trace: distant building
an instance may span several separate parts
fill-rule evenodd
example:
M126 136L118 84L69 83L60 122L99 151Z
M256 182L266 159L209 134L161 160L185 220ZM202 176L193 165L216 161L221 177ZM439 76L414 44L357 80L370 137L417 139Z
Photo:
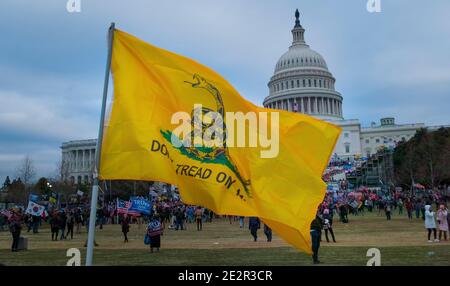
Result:
M68 180L76 184L90 184L93 180L93 176L95 157L96 145L97 141L95 138L90 140L84 140L72 141L63 143L61 147L62 153L62 160L65 171L63 171L63 179Z

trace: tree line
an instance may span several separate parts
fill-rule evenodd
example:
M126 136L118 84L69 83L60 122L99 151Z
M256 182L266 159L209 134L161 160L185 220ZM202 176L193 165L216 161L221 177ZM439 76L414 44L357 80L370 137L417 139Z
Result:
M36 180L36 171L33 161L30 156L26 156L20 163L16 171L14 178L7 176L2 186L0 186L0 202L27 205L30 195L31 194L43 196L49 196L53 193L57 194L61 204L68 204L76 196L79 203L88 203L90 199L91 188L91 184L75 184L67 180L67 171L63 163L59 162L57 168L55 175L51 178L46 178L42 177ZM130 196L147 196L151 186L155 183L142 181L102 181L100 184L100 198L101 202L106 202L114 200L117 198L124 199L129 199ZM83 195L77 197L77 191L81 191Z
M443 186L450 185L450 128L441 128L435 131L430 131L424 128L417 131L414 137L408 141L399 143L394 152L394 170L397 184L399 184L410 187L418 183L432 189Z

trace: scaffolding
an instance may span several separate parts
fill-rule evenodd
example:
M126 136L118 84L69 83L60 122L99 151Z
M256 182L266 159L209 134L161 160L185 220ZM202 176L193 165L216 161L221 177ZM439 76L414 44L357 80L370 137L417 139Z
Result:
M370 157L367 162L363 163L360 167L357 168L355 174L349 177L349 181L357 187L357 188L362 186L371 187L378 187L386 190L391 187L395 186L394 175L393 153L394 153L392 149L383 148L379 150L376 154Z

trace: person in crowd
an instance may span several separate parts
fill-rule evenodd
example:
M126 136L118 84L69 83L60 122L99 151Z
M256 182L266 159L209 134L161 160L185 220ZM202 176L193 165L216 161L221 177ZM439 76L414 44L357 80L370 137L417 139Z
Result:
M350 222L348 220L348 210L346 205L342 203L339 207L339 211L340 219L342 223L346 223Z
M103 209L97 209L96 221L96 225L99 225L99 229L103 229L104 219L104 214Z
M390 221L391 219L392 206L391 205L389 202L386 202L385 208L385 212L387 220Z
M449 228L449 230L448 234L450 235L450 211L447 210L447 224Z
M32 229L34 234L37 234L38 232L39 227L41 219L41 217L39 216L32 216Z
M336 242L335 237L332 226L333 220L333 216L329 209L324 209L323 213L323 217L324 223L323 228L325 231L325 235L327 242L329 242L328 231L331 235L332 239L335 244Z
M244 228L244 216L240 216L239 218L239 222L240 228Z
M399 211L399 215L402 215L403 213L403 206L404 204L402 199L400 197L397 202L397 206Z
M55 213L57 212L53 213L50 219L50 225L51 229L52 241L57 241L58 239L60 224L59 217L57 213Z
M320 244L321 238L321 234L323 226L323 223L322 218L320 218L317 214L316 217L311 223L310 230L312 245L312 250L313 254L312 256L314 265L315 264L319 264L320 262L318 253L319 253Z
M128 243L128 239L127 235L129 231L130 227L129 221L129 217L125 214L121 222L122 234L123 232L124 238L124 243Z
M81 211L78 207L75 212L75 217L76 229L76 233L79 234L80 234L81 230L82 222L82 217L83 219L81 212Z
M411 220L413 219L413 204L410 198L408 198L405 203L405 207L407 211L408 219Z
M443 203L441 204L438 211L437 216L439 227L439 240L442 240L442 233L444 237L445 242L446 240L447 242L447 236L449 229L448 220L447 222L448 210Z
M420 217L420 215L422 207L422 202L419 200L417 200L415 204L415 210L416 218L419 219Z
M271 242L272 240L272 229L266 224L264 224L264 234L265 234L267 238L267 242Z
M195 211L193 206L189 206L187 209L187 217L188 223L193 223L194 221L194 213Z
M70 238L73 239L73 233L75 221L73 213L69 213L67 217L67 232L65 236L67 239L69 236L70 233Z
M439 242L438 238L437 240L437 235L435 219L435 214L432 209L432 207L430 204L426 204L428 205L425 205L425 228L427 229L428 233L428 242L432 243L431 236L432 231L434 235L434 240L435 242Z
M12 243L11 250L12 252L16 252L18 251L20 236L22 228L22 219L23 219L19 211L14 210L10 218L9 219L9 231L11 232L12 238Z
M59 216L60 216L59 221L60 225L61 235L60 240L64 240L65 238L65 232L67 221L67 217L65 211L62 211Z
M184 223L185 216L183 211L181 207L178 207L176 211L175 212L175 223L176 225L175 230L184 230L183 221Z
M3 231L5 228L6 223L7 225L6 220L7 222L6 217L7 216L5 216L1 214L0 215L0 231Z
M27 227L27 233L31 232L32 226L31 214L25 214L23 218L24 223Z
M257 232L259 228L260 230L260 221L258 217L250 217L249 222L249 227L252 237L253 235L254 242L258 241L257 240Z
M147 227L147 234L150 238L150 250L152 254L156 248L156 252L159 252L161 245L161 235L163 235L163 229L161 224L158 218L155 217L151 219L151 220Z
M422 219L425 220L426 210L425 206L427 205L426 203L422 203L421 206L421 211ZM428 204L431 205L431 204L432 203Z
M368 210L371 214L373 210L373 200L369 197L367 201L369 203L367 204Z
M203 212L201 207L199 205L195 211L195 215L197 226L197 231L201 231L202 229L202 224Z
M209 210L208 222L211 223L212 223L213 218L214 214L215 213L211 210Z
M384 210L385 205L384 204L382 200L379 200L377 205L378 209L378 216L382 215L381 214L381 211Z

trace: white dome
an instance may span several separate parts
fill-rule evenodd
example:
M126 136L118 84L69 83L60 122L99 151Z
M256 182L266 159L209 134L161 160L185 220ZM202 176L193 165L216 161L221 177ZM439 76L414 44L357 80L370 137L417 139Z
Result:
M293 41L288 51L283 54L278 61L275 67L275 71L268 84L269 90L269 96L266 97L263 103L265 107L303 113L327 120L343 119L342 108L342 103L343 99L340 93L335 90L335 79L329 70L323 57L317 52L311 49L306 43L304 39L305 30L300 23L298 9L295 14L296 19L294 28L292 29Z
M285 54L284 53L278 61L275 68L275 74L279 72L294 68L296 69L304 67L310 68L315 67L328 71L327 65L325 61L321 55L315 51L311 49L306 45L300 45L296 46L292 46Z

